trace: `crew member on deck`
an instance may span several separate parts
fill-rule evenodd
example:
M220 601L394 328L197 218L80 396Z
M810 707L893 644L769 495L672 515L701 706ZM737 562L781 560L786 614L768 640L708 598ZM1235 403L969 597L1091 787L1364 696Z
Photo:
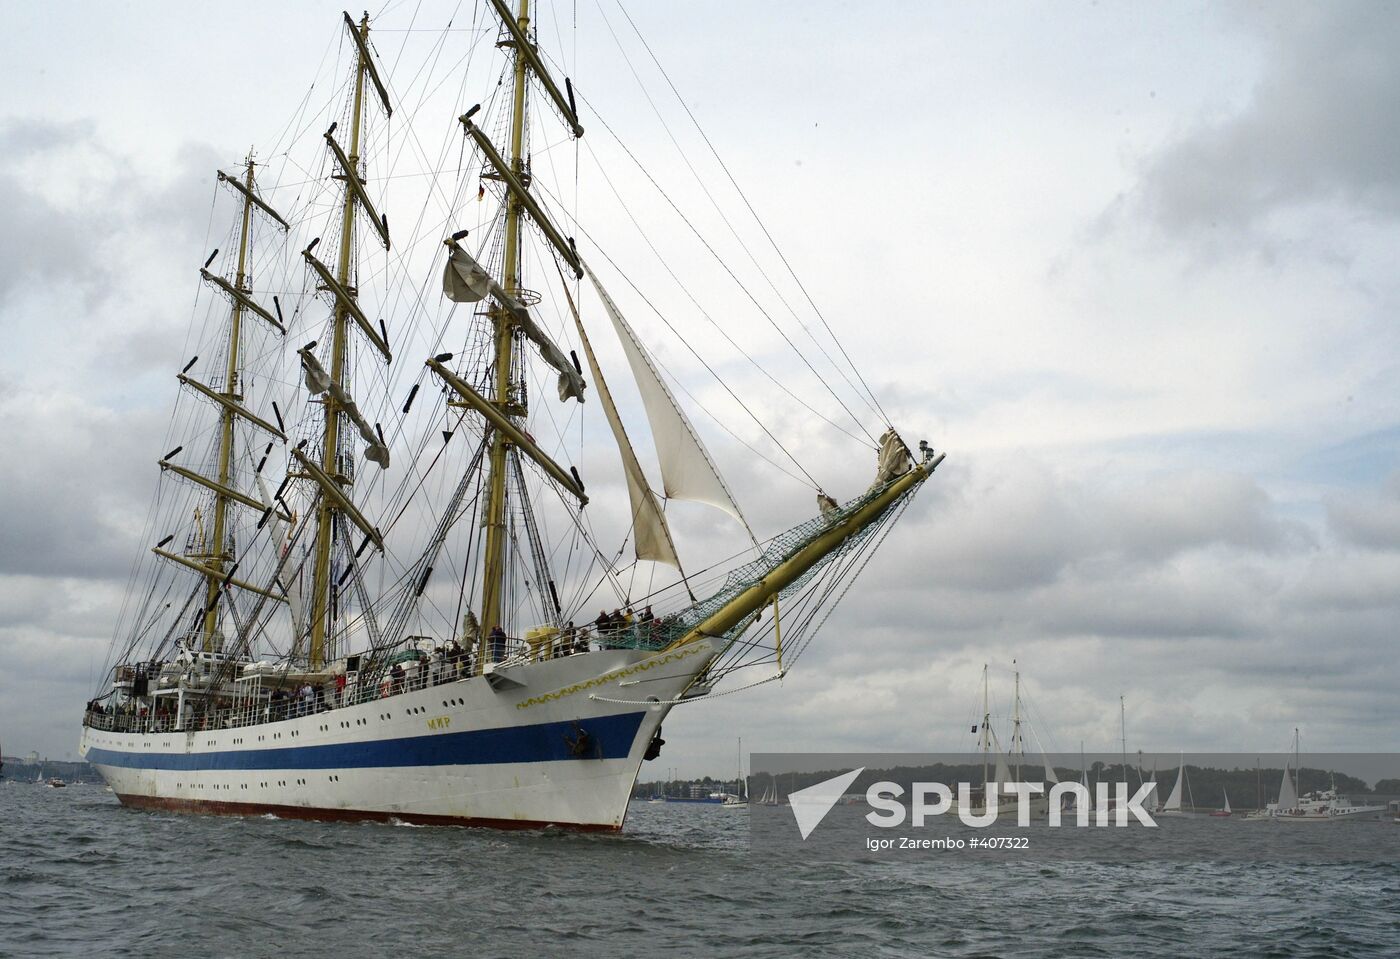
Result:
M498 662L504 659L507 636L500 625L496 625L491 630L488 637L489 641L490 659L494 662Z

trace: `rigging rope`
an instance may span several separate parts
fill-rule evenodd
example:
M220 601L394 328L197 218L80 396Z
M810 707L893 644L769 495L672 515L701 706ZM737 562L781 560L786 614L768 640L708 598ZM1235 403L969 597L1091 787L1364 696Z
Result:
M890 421L877 399L823 314L793 268L733 175L706 134L686 102L677 89L657 57L648 44L620 0L616 0L618 6L694 126L699 134L781 261L845 359L851 370L859 380L875 409L888 426Z

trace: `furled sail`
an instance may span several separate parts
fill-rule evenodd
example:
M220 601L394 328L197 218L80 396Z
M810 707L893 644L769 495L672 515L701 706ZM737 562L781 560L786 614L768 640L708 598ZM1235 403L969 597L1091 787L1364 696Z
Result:
M661 469L666 497L701 502L725 511L742 523L752 538L753 532L693 427L659 374L652 359L594 273L585 263L584 268L612 321L632 370L648 416Z
M913 465L913 460L906 445L892 427L880 436L879 445L877 476L872 488L881 486L909 471Z
M617 444L627 482L632 518L634 549L637 559L657 561L680 569L679 560L669 528L659 502L648 482L629 439L571 296L566 286L565 292L572 310L577 330L601 403Z
M303 365L305 386L313 396L329 392L336 402L339 409L346 414L356 427L367 446L365 453L366 458L384 468L389 466L389 451L374 428L366 421L348 392L332 379L309 349L303 348L299 353Z
M466 303L477 302L489 295L494 297L513 317L546 362L559 373L558 392L561 402L573 397L582 403L586 383L568 357L538 325L523 304L510 295L467 253L452 242L443 278L444 294L453 302Z

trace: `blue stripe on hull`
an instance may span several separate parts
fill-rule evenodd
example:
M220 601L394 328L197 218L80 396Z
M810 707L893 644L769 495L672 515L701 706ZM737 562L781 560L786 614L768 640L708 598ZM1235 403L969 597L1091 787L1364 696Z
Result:
M627 757L646 712L642 711L574 722L570 721L394 739L312 746L183 753L143 753L91 748L85 757L91 764L131 768L177 770L232 770L333 769L529 763L590 759L618 759ZM568 741L577 740L580 727L588 733L592 744L582 755L575 754Z

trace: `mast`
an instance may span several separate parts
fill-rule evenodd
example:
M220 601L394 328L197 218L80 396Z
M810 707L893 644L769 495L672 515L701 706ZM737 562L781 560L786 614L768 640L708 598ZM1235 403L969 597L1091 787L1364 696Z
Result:
M1083 740L1081 740L1081 783L1087 792L1089 785L1087 774L1087 764L1085 759L1084 746ZM1092 800L1088 800L1087 805L1092 809Z
M983 704L984 710L981 733L981 743L983 759L984 809L986 805L986 785L988 781L988 758L990 750L990 718L988 672L988 666L984 663L984 700Z
M224 488L231 488L231 469L235 413L232 404L240 403L242 398L238 381L241 340L241 326L244 307L242 299L235 298L232 305L227 352L227 364L222 396L230 402L221 406L218 472L217 483ZM234 558L225 546L229 497L221 490L215 490L213 536L206 554L206 590L203 630L203 651L212 653L221 643L216 641L218 630L218 605L226 561ZM238 258L234 289L248 295L247 261L253 201L255 163L250 153L245 161L245 174Z
M324 491L318 500L312 593L310 616L311 630L308 658L311 669L319 669L334 653L334 620L337 610L331 582L332 550L336 538L335 525L339 509L334 498ZM359 191L352 187L350 178L358 176L364 86L367 69L367 40L369 32L369 18L366 12L353 34L359 41L347 168L344 172L347 184L343 204L337 278L341 288L355 298L356 292L353 284L355 207ZM324 425L321 470L337 484L348 487L351 481L340 460L339 449L341 409L333 393L324 394ZM330 377L333 382L344 386L347 369L349 310L345 301L338 295L334 312Z
M496 627L502 627L502 601L505 579L507 454L511 444L505 433L498 429L493 432L489 456L488 500L484 524L486 528L481 611L477 663L485 665L489 633ZM518 16L514 20L515 47L509 165L517 180L523 183L523 149L526 95L526 33L529 23L528 0L520 0ZM505 416L524 416L524 403L511 403L513 373L514 323L510 313L499 301L490 313L495 329L495 407ZM520 287L519 265L521 201L515 190L506 190L506 202L503 276L506 295L514 297Z
M1014 766L1015 778L1016 782L1021 782L1021 764L1024 748L1021 732L1019 684L1019 668L1014 674L1013 734L1012 739L1012 746L1015 751L1015 761Z
M1300 739L1300 734L1299 729L1295 726L1294 747L1294 764L1295 768L1294 781L1294 785L1295 797L1299 799L1302 797L1301 782Z
M1121 744L1122 780L1125 785L1128 783L1126 755L1126 729L1124 696L1120 695L1120 728Z

